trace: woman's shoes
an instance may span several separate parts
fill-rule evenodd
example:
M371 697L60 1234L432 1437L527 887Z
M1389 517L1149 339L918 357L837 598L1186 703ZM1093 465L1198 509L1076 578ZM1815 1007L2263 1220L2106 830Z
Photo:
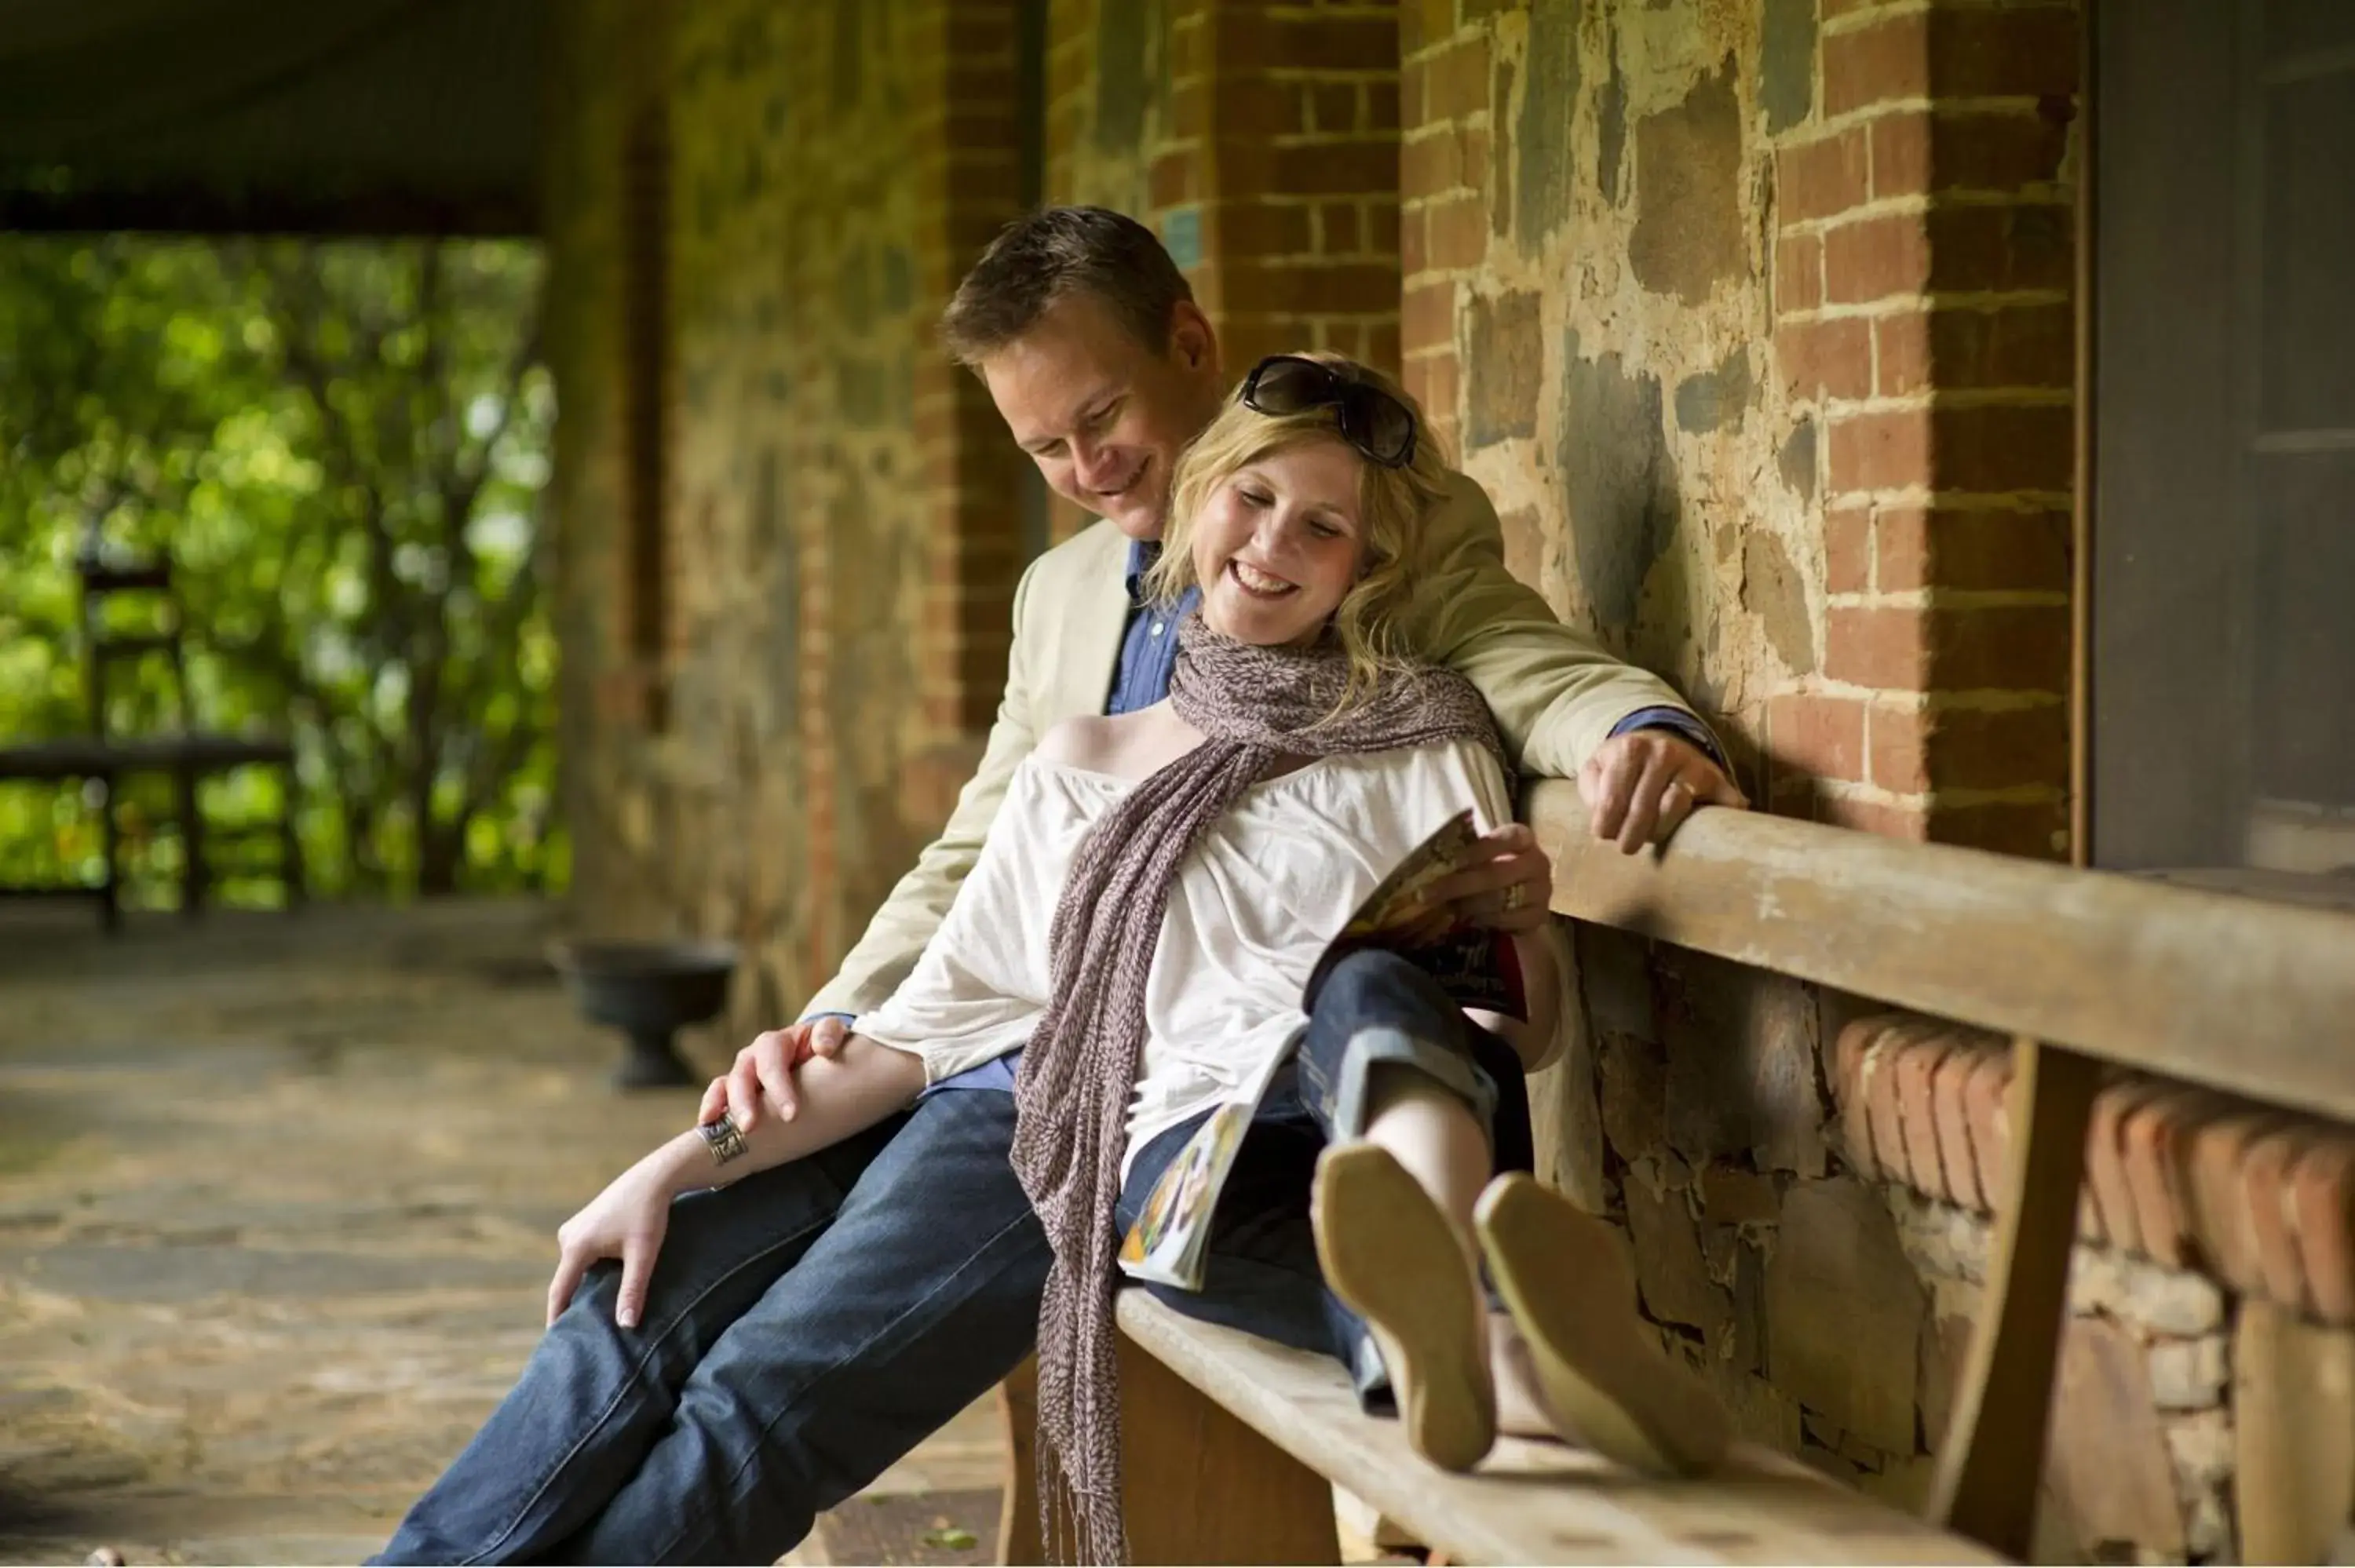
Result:
M1368 1323L1384 1359L1410 1445L1421 1457L1444 1470L1468 1470L1490 1449L1496 1434L1496 1406L1485 1335L1486 1307L1468 1257L1452 1225L1423 1188L1387 1150L1369 1142L1329 1147L1319 1159L1312 1195L1312 1221L1325 1280L1337 1296Z
M1562 1434L1624 1465L1656 1476L1705 1473L1721 1460L1731 1438L1724 1413L1700 1382L1671 1360L1639 1315L1634 1270L1620 1233L1523 1174L1513 1173L1492 1181L1476 1205L1475 1223L1489 1275L1521 1335L1540 1402Z
M1700 1475L1720 1462L1731 1438L1724 1413L1699 1379L1670 1359L1640 1315L1633 1266L1620 1233L1522 1174L1507 1174L1489 1184L1476 1206L1474 1225L1488 1273L1510 1314L1538 1403L1559 1435L1644 1474ZM1410 1446L1427 1461L1450 1471L1469 1470L1494 1445L1497 1414L1481 1290L1454 1228L1425 1192L1385 1149L1361 1142L1327 1149L1319 1160L1311 1201L1314 1230L1326 1283L1370 1329L1390 1375Z

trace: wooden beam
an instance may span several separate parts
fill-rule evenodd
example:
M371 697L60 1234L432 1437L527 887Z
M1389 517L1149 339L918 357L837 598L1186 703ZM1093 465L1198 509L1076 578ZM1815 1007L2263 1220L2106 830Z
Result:
M2355 1033L2355 916L1955 847L1911 842L1754 813L1705 808L1682 827L1668 848L1628 856L1592 838L1574 785L1547 781L1529 791L1525 814L1555 863L1555 911L1912 1009L2317 1114L2355 1121L2355 1075L2347 1065Z

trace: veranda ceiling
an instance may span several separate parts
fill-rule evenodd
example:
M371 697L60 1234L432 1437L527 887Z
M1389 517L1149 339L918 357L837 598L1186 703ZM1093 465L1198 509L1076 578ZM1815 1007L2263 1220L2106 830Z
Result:
M0 0L0 230L143 230L336 234L527 234L534 231L541 66L550 0Z

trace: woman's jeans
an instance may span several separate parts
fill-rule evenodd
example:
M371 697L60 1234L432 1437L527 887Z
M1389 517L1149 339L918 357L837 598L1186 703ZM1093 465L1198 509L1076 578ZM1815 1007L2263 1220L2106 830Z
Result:
M1017 1367L1032 1348L1050 1249L1008 1162L1015 1118L1011 1095L980 1087L930 1096L907 1113L811 1157L676 1202L639 1330L613 1325L619 1265L600 1264L538 1347L512 1393L399 1528L378 1562L769 1563L803 1539L817 1513L853 1495ZM1476 1103L1491 1094L1499 1166L1529 1165L1527 1100L1509 1047L1469 1025L1423 972L1388 954L1366 953L1339 965L1319 996L1297 1071L1284 1075L1243 1143L1217 1213L1205 1294L1156 1290L1179 1310L1342 1357L1369 1394L1378 1387L1361 1327L1322 1289L1305 1203L1316 1157L1372 1058L1419 1063ZM1122 1202L1124 1223L1185 1135L1180 1129L1141 1153Z

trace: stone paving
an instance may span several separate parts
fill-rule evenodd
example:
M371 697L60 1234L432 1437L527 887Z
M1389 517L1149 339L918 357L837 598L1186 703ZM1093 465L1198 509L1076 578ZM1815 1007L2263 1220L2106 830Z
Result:
M605 1085L617 1042L577 1019L538 957L549 916L529 904L464 904L409 910L322 909L296 916L217 911L196 927L154 915L108 944L79 910L0 908L0 1563L77 1562L103 1542L135 1563L352 1563L372 1551L506 1389L537 1340L557 1225L615 1171L693 1116L690 1091L620 1096ZM833 1517L787 1561L987 1561L1004 1455L989 1405L975 1406ZM689 1035L687 1053L714 1071L734 1043Z

